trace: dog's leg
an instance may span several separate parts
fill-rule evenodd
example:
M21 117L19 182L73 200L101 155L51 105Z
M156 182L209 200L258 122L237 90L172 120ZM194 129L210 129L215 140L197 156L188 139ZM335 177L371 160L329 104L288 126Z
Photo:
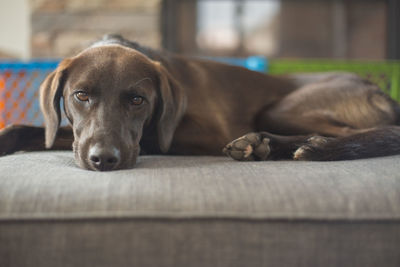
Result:
M37 151L46 150L45 146L44 135L44 127L39 127L24 125L10 125L0 131L0 155L4 155L11 154L18 151ZM73 135L71 127L60 127L58 131L57 137L53 146L51 149L54 150L72 150Z
M348 160L395 155L400 154L400 126L386 126L384 127L377 128L366 132L344 137L334 138L328 138L316 136L309 139L306 144L299 147L294 153L294 160L301 160L325 161Z
M243 161L269 160L284 159L323 161L352 160L357 159L395 155L400 154L400 126L384 126L360 133L352 135L340 137L325 137L316 135L300 136L280 136L264 132L248 134L233 141L224 148L224 153L236 160Z
M277 160L280 159L293 159L293 153L302 146L306 144L312 135L287 136L283 136L272 134L265 132L260 132L258 133L249 133L229 143L223 150L224 153L236 160L243 161Z
M285 135L293 135L317 133L324 136L348 136L368 131L376 127L395 124L400 122L400 106L383 93L377 86L354 75L340 75L335 78L328 79L324 81L307 84L286 96L274 105L267 107L258 114L255 125L257 131L265 131Z

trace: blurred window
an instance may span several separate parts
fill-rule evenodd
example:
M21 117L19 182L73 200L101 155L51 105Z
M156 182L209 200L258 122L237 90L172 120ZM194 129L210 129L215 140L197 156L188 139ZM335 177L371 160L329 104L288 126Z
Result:
M197 2L197 28L196 43L200 51L207 53L215 53L222 54L226 53L233 54L242 54L246 53L261 54L271 56L277 54L276 21L279 17L280 1L259 1L255 0L247 1L209 1L203 0Z
M183 53L211 56L245 56L258 54L270 57L301 58L349 58L382 59L386 57L388 43L388 1L380 0L307 0L298 1L294 0L221 0L217 1L205 0L177 0L169 1L165 0L163 14L163 31L164 45L168 48Z

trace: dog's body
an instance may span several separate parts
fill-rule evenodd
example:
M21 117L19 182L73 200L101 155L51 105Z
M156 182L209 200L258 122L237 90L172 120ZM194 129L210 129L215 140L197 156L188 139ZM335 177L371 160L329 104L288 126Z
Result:
M72 142L78 164L85 168L96 170L108 170L133 167L140 150L145 154L220 155L223 147L236 138L245 135L229 144L224 149L225 153L238 160L259 160L289 158L319 160L351 159L396 154L400 153L400 126L400 108L396 103L380 91L377 86L352 74L338 73L307 74L282 77L269 76L242 68L204 60L183 57L164 52L150 50L117 36L109 36L76 56L61 62L59 66L41 85L41 105L46 125L46 147L56 149L71 149ZM44 129L39 127L21 126L11 126L0 132L0 152L6 154L21 150L44 150ZM65 112L73 128L58 128L60 120L60 97L64 98Z

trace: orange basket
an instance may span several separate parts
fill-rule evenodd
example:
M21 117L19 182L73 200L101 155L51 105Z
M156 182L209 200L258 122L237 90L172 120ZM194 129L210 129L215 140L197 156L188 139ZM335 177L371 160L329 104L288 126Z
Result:
M59 61L35 61L26 63L16 62L4 62L0 63L0 129L11 123L17 124L43 125L43 120L40 111L38 97L40 83L42 82L49 73L57 67Z

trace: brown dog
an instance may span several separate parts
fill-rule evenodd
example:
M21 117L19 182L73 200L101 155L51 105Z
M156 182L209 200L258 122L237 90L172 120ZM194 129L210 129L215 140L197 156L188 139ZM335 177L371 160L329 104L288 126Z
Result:
M226 154L238 160L259 160L293 158L298 159L325 160L351 159L396 154L400 153L400 127L391 126L399 123L400 114L398 105L379 90L377 86L352 74L344 73L329 73L274 77L255 72L239 67L150 50L128 41L119 36L108 36L74 57L63 60L55 71L48 76L41 86L41 106L45 119L45 135L43 128L19 125L10 126L0 132L0 153L7 154L20 150L27 151L49 149L73 149L77 163L84 168L95 170L111 170L133 167L140 152L148 154L220 155L222 148ZM63 97L65 113L72 127L59 128L61 111L59 106ZM227 145L231 140L243 136Z

